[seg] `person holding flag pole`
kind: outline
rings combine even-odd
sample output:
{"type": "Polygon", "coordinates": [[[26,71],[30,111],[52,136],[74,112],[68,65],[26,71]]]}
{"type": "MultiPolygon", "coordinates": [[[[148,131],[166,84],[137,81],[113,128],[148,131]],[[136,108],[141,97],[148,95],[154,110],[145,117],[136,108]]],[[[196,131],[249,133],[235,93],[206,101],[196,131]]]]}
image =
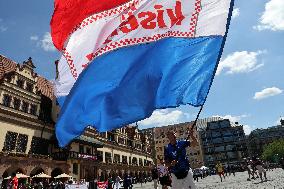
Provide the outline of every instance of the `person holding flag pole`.
{"type": "Polygon", "coordinates": [[[186,157],[186,148],[190,146],[193,147],[197,146],[198,142],[194,133],[195,127],[203,106],[201,106],[201,107],[196,118],[194,122],[188,130],[188,136],[186,140],[178,140],[177,141],[175,131],[171,130],[167,132],[167,136],[169,140],[169,144],[165,147],[164,153],[166,164],[170,169],[172,181],[172,188],[175,189],[195,189],[196,187],[194,183],[193,174],[193,173],[190,167],[188,157],[186,157]]]}

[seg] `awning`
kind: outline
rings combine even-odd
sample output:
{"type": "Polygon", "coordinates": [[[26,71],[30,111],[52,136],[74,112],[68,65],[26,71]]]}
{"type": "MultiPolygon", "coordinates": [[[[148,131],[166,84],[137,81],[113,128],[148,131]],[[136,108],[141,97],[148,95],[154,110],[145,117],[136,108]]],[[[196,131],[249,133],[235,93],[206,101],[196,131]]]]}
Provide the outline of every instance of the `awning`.
{"type": "Polygon", "coordinates": [[[102,142],[94,138],[85,136],[83,135],[82,135],[78,137],[73,141],[77,142],[76,141],[83,144],[90,145],[94,147],[101,148],[104,146],[102,142]]]}

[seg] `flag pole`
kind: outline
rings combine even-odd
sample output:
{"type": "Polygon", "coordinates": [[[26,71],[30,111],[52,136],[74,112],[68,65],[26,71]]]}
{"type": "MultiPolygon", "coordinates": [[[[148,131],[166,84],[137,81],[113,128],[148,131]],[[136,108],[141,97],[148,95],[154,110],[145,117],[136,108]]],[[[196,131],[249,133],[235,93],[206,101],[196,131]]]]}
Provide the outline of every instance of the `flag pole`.
{"type": "Polygon", "coordinates": [[[195,128],[199,117],[203,108],[204,105],[205,104],[201,105],[198,113],[194,122],[192,126],[189,130],[189,133],[187,139],[188,141],[190,138],[190,132],[193,132],[194,128],[195,128]]]}

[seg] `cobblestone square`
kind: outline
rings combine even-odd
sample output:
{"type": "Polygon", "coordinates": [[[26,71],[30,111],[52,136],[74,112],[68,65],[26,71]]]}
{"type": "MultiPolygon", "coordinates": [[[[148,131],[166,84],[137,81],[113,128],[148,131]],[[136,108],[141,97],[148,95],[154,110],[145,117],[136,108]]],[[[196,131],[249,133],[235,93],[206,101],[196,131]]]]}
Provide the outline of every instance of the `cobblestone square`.
{"type": "MultiPolygon", "coordinates": [[[[267,178],[268,180],[264,182],[261,182],[260,178],[254,179],[256,180],[247,181],[248,176],[247,172],[237,172],[235,176],[232,175],[225,178],[225,181],[221,182],[219,176],[217,175],[209,176],[203,179],[199,179],[199,182],[196,182],[197,188],[198,189],[284,189],[284,170],[282,169],[275,169],[272,171],[268,171],[267,174],[267,178]]],[[[142,184],[144,185],[138,184],[134,185],[134,189],[150,189],[154,188],[152,183],[148,183],[146,184],[142,184]]],[[[159,186],[159,189],[161,189],[161,186],[159,186]]]]}

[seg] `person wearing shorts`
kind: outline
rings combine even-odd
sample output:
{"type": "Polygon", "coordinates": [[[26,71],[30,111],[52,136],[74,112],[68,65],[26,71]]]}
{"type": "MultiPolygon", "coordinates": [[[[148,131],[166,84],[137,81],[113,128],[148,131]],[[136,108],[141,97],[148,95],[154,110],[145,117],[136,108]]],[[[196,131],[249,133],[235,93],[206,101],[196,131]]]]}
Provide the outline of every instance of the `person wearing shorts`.
{"type": "Polygon", "coordinates": [[[260,159],[256,159],[255,162],[256,168],[258,171],[259,175],[261,179],[262,182],[263,180],[262,174],[264,176],[265,180],[267,180],[266,173],[265,169],[264,169],[262,161],[260,159]]]}
{"type": "Polygon", "coordinates": [[[225,180],[224,170],[224,167],[223,166],[220,162],[219,160],[218,163],[216,165],[216,170],[221,180],[222,183],[223,179],[222,181],[222,174],[225,180]]]}

